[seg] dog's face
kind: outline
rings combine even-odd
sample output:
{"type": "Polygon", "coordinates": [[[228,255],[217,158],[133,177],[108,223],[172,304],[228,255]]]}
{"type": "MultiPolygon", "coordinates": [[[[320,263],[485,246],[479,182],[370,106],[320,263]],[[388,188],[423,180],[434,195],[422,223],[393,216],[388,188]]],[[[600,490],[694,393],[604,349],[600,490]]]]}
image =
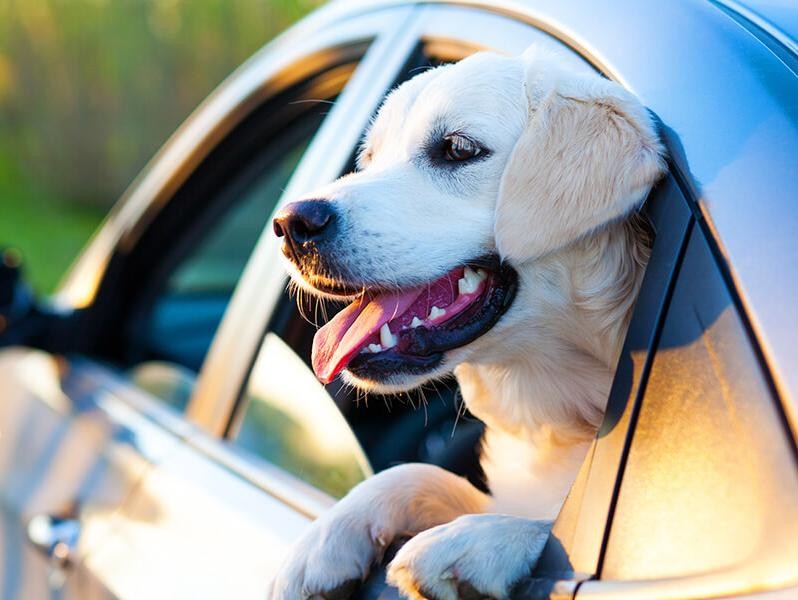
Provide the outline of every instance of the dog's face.
{"type": "Polygon", "coordinates": [[[618,86],[597,76],[576,74],[563,68],[557,59],[532,51],[514,59],[486,53],[418,75],[389,95],[368,132],[358,160],[358,171],[284,208],[274,221],[295,282],[316,294],[353,302],[315,335],[313,363],[317,374],[325,383],[344,370],[351,383],[383,391],[405,390],[451,371],[458,363],[471,360],[499,339],[512,345],[512,314],[526,310],[515,300],[524,270],[542,256],[555,252],[632,209],[643,199],[662,169],[659,148],[649,117],[635,99],[618,86]]]}

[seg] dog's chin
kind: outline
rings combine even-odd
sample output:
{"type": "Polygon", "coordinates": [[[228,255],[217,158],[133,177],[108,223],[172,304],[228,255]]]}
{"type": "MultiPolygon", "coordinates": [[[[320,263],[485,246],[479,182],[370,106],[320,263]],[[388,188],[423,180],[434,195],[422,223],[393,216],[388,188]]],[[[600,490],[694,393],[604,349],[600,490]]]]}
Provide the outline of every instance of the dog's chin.
{"type": "Polygon", "coordinates": [[[377,373],[367,369],[361,370],[347,368],[341,373],[341,377],[345,383],[364,391],[380,394],[394,394],[406,392],[419,388],[428,383],[442,379],[452,373],[456,362],[449,365],[449,361],[443,360],[437,367],[427,371],[414,373],[406,369],[401,369],[392,373],[384,372],[377,373]]]}
{"type": "Polygon", "coordinates": [[[468,348],[478,339],[490,331],[509,308],[517,292],[518,276],[514,269],[494,256],[488,256],[452,269],[439,278],[422,284],[414,283],[398,291],[368,290],[317,334],[314,344],[314,368],[321,381],[328,382],[340,371],[348,383],[362,389],[383,393],[408,391],[447,374],[468,354],[468,348]]]}

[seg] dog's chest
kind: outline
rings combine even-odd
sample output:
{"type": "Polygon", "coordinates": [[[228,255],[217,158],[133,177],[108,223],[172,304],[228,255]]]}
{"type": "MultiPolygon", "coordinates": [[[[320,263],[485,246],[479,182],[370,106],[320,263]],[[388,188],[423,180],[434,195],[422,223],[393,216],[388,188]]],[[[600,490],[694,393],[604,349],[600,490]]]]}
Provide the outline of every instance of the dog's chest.
{"type": "Polygon", "coordinates": [[[481,465],[487,478],[493,499],[490,512],[508,514],[535,519],[553,520],[557,515],[574,481],[590,446],[589,441],[570,444],[547,443],[544,435],[536,441],[521,438],[499,431],[487,429],[483,442],[481,465]]]}

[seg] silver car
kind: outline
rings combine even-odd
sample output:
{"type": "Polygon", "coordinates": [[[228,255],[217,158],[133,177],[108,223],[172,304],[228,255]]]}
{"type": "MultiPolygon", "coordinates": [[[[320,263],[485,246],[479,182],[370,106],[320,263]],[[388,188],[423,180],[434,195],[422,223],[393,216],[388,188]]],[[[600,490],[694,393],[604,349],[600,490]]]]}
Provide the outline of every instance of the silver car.
{"type": "MultiPolygon", "coordinates": [[[[313,518],[373,471],[401,461],[432,461],[481,483],[476,455],[482,425],[460,411],[453,383],[412,396],[358,398],[351,390],[318,383],[307,366],[317,307],[290,298],[270,217],[281,204],[349,170],[363,131],[388,89],[427,66],[458,60],[481,48],[517,54],[533,43],[555,48],[580,68],[596,70],[633,90],[656,115],[670,152],[671,172],[644,205],[657,237],[611,393],[607,418],[555,525],[539,565],[514,590],[518,598],[798,598],[798,351],[798,209],[798,7],[788,2],[687,1],[461,0],[340,0],[318,11],[257,53],[203,103],[136,180],[70,270],[54,299],[35,301],[18,278],[14,254],[6,252],[0,280],[0,598],[260,598],[286,550],[313,518]]],[[[390,598],[378,564],[360,596],[390,598]]]]}

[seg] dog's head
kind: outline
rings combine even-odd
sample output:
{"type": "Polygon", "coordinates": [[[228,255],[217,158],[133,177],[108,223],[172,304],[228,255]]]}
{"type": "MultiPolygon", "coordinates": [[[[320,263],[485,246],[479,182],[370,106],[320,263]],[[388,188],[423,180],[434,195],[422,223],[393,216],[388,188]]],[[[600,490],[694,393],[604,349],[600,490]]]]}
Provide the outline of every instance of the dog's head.
{"type": "Polygon", "coordinates": [[[353,302],[316,333],[313,362],[318,377],[326,383],[344,369],[350,380],[360,386],[386,391],[408,389],[449,371],[481,350],[479,340],[513,333],[494,327],[513,306],[519,283],[518,271],[623,216],[639,205],[663,170],[662,152],[650,118],[638,101],[621,87],[596,75],[576,73],[563,66],[559,59],[533,50],[515,59],[482,52],[455,64],[430,70],[404,83],[387,97],[367,135],[359,155],[357,171],[284,208],[273,221],[296,283],[316,294],[353,302]]]}

